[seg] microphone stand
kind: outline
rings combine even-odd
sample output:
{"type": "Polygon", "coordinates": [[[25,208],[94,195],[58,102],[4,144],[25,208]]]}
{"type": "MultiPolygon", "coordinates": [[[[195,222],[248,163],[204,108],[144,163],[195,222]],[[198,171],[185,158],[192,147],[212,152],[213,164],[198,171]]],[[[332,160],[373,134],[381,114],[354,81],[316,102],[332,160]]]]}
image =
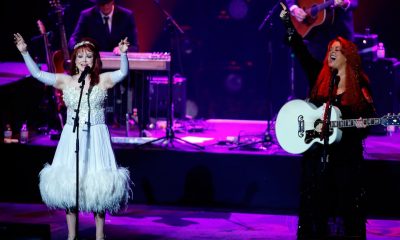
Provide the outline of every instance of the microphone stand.
{"type": "Polygon", "coordinates": [[[321,134],[321,140],[323,137],[323,150],[322,154],[321,161],[323,165],[323,170],[325,170],[325,168],[329,161],[329,156],[328,152],[329,144],[329,140],[331,121],[331,117],[332,103],[334,95],[336,92],[337,88],[336,87],[338,69],[334,69],[332,72],[331,81],[330,80],[328,100],[326,103],[323,119],[323,124],[321,134]]]}
{"type": "Polygon", "coordinates": [[[261,31],[265,24],[268,22],[272,15],[273,14],[280,3],[282,1],[278,0],[275,4],[269,12],[268,10],[268,13],[260,25],[258,29],[260,31],[261,31]]]}
{"type": "Polygon", "coordinates": [[[294,62],[295,56],[292,50],[290,48],[289,53],[290,60],[289,58],[290,64],[290,72],[289,76],[290,80],[290,94],[288,98],[287,99],[288,101],[292,100],[296,98],[295,93],[295,60],[294,62]]]}
{"type": "MultiPolygon", "coordinates": [[[[270,132],[271,128],[271,126],[272,118],[275,119],[276,115],[273,118],[272,116],[272,104],[270,100],[268,100],[268,106],[269,112],[267,118],[267,125],[266,129],[263,133],[263,134],[262,138],[258,141],[246,143],[238,144],[235,146],[228,148],[230,150],[247,148],[248,147],[254,149],[253,145],[262,144],[262,146],[256,149],[266,150],[265,149],[273,144],[273,138],[270,132]]],[[[265,25],[271,18],[272,14],[276,11],[277,8],[280,3],[280,0],[278,0],[274,5],[268,12],[268,13],[258,28],[258,31],[261,31],[265,25]]],[[[270,38],[268,41],[268,56],[271,62],[273,58],[272,43],[270,38]]],[[[267,75],[267,78],[270,73],[270,67],[267,75]]],[[[272,23],[270,23],[270,28],[272,27],[272,23]]]]}
{"type": "MultiPolygon", "coordinates": [[[[160,141],[163,142],[167,141],[167,147],[170,143],[173,147],[173,141],[178,140],[182,142],[190,145],[199,149],[204,149],[204,147],[190,142],[185,140],[181,138],[176,137],[173,128],[173,117],[174,113],[173,108],[173,78],[171,72],[171,66],[168,71],[168,102],[167,117],[166,136],[156,139],[150,141],[143,144],[136,146],[138,147],[152,144],[152,143],[160,141]]],[[[184,34],[184,32],[180,26],[176,22],[172,16],[164,9],[161,6],[159,0],[152,0],[155,4],[166,17],[167,25],[170,35],[170,53],[172,54],[174,51],[174,41],[176,34],[177,30],[180,34],[184,34]]]]}
{"type": "MultiPolygon", "coordinates": [[[[289,101],[295,99],[295,91],[294,87],[295,83],[295,79],[294,64],[295,66],[294,58],[295,56],[291,49],[289,53],[290,69],[289,73],[290,83],[290,94],[287,99],[287,101],[289,101]]],[[[276,10],[276,9],[281,2],[282,1],[278,0],[272,8],[268,13],[259,27],[258,30],[261,31],[265,24],[268,22],[272,15],[276,10]]]]}
{"type": "Polygon", "coordinates": [[[85,83],[85,76],[83,76],[83,78],[81,82],[79,99],[77,109],[75,109],[75,116],[74,121],[73,132],[74,134],[76,130],[76,152],[75,150],[76,156],[76,223],[75,227],[76,237],[75,239],[79,239],[78,234],[79,236],[79,112],[83,91],[83,90],[85,83]]]}

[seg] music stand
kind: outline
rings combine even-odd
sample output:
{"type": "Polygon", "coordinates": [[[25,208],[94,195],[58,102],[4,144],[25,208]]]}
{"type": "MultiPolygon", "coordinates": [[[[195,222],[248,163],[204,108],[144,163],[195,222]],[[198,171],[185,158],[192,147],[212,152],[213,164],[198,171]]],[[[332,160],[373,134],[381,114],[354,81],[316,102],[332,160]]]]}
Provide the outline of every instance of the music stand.
{"type": "MultiPolygon", "coordinates": [[[[171,71],[171,66],[168,72],[168,102],[167,115],[166,134],[164,137],[158,138],[145,143],[141,144],[136,147],[139,147],[149,145],[156,142],[160,142],[162,143],[167,142],[167,146],[173,146],[174,139],[200,149],[204,149],[204,147],[190,142],[183,139],[175,136],[173,129],[173,117],[174,113],[173,108],[173,79],[171,71]]],[[[165,15],[166,19],[167,28],[170,34],[170,52],[172,56],[174,49],[174,40],[176,36],[177,30],[181,34],[185,33],[184,32],[168,12],[160,6],[160,0],[153,0],[153,1],[164,15],[165,15]]]]}

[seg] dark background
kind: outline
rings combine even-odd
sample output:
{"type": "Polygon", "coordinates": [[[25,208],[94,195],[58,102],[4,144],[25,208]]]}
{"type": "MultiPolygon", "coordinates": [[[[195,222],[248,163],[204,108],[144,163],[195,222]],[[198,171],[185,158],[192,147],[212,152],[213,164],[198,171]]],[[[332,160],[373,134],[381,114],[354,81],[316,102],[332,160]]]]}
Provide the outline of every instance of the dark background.
{"type": "MultiPolygon", "coordinates": [[[[161,0],[161,6],[170,13],[185,32],[183,35],[172,35],[165,30],[165,17],[157,6],[152,0],[116,0],[122,5],[134,11],[138,27],[140,51],[145,52],[159,51],[169,52],[173,46],[173,73],[179,73],[187,78],[187,99],[192,101],[199,107],[197,118],[271,119],[291,94],[290,81],[290,55],[287,48],[283,43],[283,27],[278,17],[280,6],[273,14],[269,22],[258,32],[259,27],[265,17],[277,1],[247,0],[220,0],[216,1],[206,0],[161,0]]],[[[44,52],[43,44],[40,37],[36,40],[31,39],[39,34],[36,20],[42,20],[50,34],[53,50],[59,49],[59,35],[57,23],[57,17],[48,1],[42,0],[3,2],[3,13],[0,20],[3,26],[0,41],[0,62],[23,60],[13,43],[11,33],[20,32],[29,43],[31,54],[42,59],[44,52]]],[[[371,33],[378,34],[379,41],[385,42],[387,57],[396,58],[400,57],[400,34],[397,29],[400,17],[395,11],[400,8],[400,1],[372,0],[370,1],[360,1],[359,6],[355,13],[355,25],[357,33],[364,33],[365,28],[370,28],[371,33]]],[[[65,0],[60,2],[66,6],[63,17],[67,38],[69,38],[81,10],[93,4],[87,0],[65,0]]],[[[305,98],[307,91],[307,85],[301,69],[295,59],[295,98],[305,98]]],[[[381,81],[375,77],[373,81],[381,81]]]]}

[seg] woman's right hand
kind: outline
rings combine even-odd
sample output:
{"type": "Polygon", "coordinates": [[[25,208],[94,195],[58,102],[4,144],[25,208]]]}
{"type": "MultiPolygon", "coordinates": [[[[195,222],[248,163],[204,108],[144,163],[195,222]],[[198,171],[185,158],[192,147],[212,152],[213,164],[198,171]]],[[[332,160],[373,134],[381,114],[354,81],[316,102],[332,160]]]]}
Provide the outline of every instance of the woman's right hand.
{"type": "Polygon", "coordinates": [[[297,21],[301,22],[304,21],[304,20],[307,16],[307,14],[303,9],[299,7],[296,7],[291,10],[291,14],[295,17],[297,21]]]}
{"type": "Polygon", "coordinates": [[[14,41],[16,46],[21,53],[26,53],[27,51],[27,45],[24,40],[22,36],[18,33],[15,33],[14,36],[14,41]]]}
{"type": "Polygon", "coordinates": [[[282,7],[282,9],[280,13],[280,17],[283,23],[286,28],[287,33],[289,41],[294,34],[295,34],[295,30],[289,14],[287,7],[282,3],[280,3],[282,7]]]}

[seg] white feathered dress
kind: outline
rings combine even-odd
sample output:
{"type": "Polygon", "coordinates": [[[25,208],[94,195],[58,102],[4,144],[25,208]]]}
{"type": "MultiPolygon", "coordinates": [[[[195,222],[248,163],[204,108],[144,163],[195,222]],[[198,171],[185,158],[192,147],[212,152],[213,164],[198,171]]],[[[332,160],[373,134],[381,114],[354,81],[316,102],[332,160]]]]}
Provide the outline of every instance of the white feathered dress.
{"type": "MultiPolygon", "coordinates": [[[[111,213],[115,213],[123,207],[125,207],[131,194],[131,183],[129,169],[117,166],[110,139],[108,128],[105,123],[104,104],[107,95],[106,91],[97,86],[93,86],[89,92],[91,93],[83,93],[80,107],[79,120],[79,211],[86,212],[98,212],[107,211],[111,213]]],[[[58,209],[74,208],[76,204],[76,131],[73,134],[73,127],[75,114],[79,99],[80,89],[71,87],[63,90],[63,96],[65,104],[67,108],[67,120],[61,135],[52,164],[46,164],[39,175],[40,179],[39,187],[42,198],[44,202],[49,208],[58,209]]]]}

